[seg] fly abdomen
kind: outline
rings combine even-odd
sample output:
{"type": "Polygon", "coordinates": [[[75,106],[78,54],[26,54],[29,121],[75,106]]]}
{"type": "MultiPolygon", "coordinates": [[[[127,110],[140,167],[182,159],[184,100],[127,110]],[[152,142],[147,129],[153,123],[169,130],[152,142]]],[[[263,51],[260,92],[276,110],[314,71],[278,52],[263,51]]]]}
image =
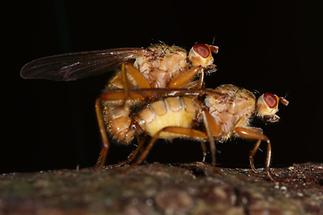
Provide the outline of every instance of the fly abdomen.
{"type": "MultiPolygon", "coordinates": [[[[196,117],[198,113],[200,106],[193,97],[167,97],[169,98],[162,99],[148,105],[141,111],[137,115],[135,119],[140,126],[148,135],[153,136],[159,131],[165,127],[174,126],[186,128],[191,128],[196,117]]],[[[167,133],[163,132],[165,133],[161,133],[160,138],[168,139],[173,138],[178,136],[176,135],[167,133]]]]}
{"type": "Polygon", "coordinates": [[[130,111],[128,106],[112,104],[107,103],[105,104],[104,105],[103,113],[105,124],[106,122],[106,127],[113,139],[120,143],[127,144],[128,144],[133,140],[135,131],[132,127],[132,120],[129,115],[130,115],[130,111]]]}

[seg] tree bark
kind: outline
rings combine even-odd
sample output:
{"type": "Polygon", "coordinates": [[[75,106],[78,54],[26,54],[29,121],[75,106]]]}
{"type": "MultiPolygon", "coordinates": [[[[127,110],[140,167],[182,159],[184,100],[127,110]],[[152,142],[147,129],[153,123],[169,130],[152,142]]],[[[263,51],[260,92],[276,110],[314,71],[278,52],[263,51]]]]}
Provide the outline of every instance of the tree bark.
{"type": "Polygon", "coordinates": [[[311,214],[316,215],[323,214],[323,164],[297,164],[290,167],[273,169],[273,176],[276,182],[270,181],[264,172],[256,174],[247,169],[234,169],[214,167],[203,163],[198,162],[190,164],[175,164],[171,165],[155,163],[136,166],[127,166],[119,167],[109,166],[104,169],[59,170],[33,173],[19,173],[1,174],[0,179],[0,214],[44,214],[48,215],[77,214],[83,215],[94,214],[98,215],[109,214],[119,214],[134,215],[145,214],[149,215],[160,214],[196,214],[247,215],[270,214],[280,215],[311,214]]]}

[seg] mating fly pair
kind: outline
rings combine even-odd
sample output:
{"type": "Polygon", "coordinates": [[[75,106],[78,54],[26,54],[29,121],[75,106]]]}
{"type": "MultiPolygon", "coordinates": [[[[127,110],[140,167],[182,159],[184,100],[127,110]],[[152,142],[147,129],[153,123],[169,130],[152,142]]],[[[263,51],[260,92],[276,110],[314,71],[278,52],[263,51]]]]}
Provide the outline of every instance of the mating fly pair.
{"type": "Polygon", "coordinates": [[[188,52],[180,47],[163,44],[157,44],[146,48],[123,48],[98,51],[73,53],[46,57],[34,60],[24,66],[21,71],[21,76],[25,78],[46,79],[60,81],[69,81],[103,73],[121,65],[121,67],[107,84],[104,91],[96,101],[95,107],[103,145],[98,159],[97,166],[104,166],[110,145],[107,133],[118,142],[124,144],[130,144],[136,136],[139,146],[128,156],[128,162],[140,163],[144,160],[157,139],[161,138],[166,139],[181,137],[195,139],[202,143],[203,155],[203,161],[207,150],[204,142],[209,142],[212,158],[212,163],[215,164],[215,141],[223,141],[232,136],[258,141],[251,151],[249,157],[251,168],[255,171],[253,158],[261,142],[267,142],[266,171],[270,177],[269,169],[271,153],[271,147],[269,139],[262,133],[261,129],[249,127],[249,120],[255,115],[273,122],[279,119],[277,115],[279,101],[287,106],[287,100],[270,93],[264,94],[257,99],[250,91],[231,85],[223,85],[213,89],[204,89],[204,74],[214,72],[216,68],[212,54],[218,53],[218,47],[206,44],[195,44],[188,52]],[[152,137],[147,147],[140,137],[144,133],[152,137]],[[198,130],[201,126],[205,129],[198,130]]]}

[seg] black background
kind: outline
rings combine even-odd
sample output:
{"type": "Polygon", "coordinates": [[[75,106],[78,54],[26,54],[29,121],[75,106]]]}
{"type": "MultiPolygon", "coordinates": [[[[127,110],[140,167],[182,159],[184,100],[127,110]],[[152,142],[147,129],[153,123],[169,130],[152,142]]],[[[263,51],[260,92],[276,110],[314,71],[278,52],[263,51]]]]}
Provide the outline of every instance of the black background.
{"type": "MultiPolygon", "coordinates": [[[[273,146],[273,166],[286,166],[296,162],[323,162],[322,125],[322,80],[319,76],[322,71],[322,5],[306,3],[307,1],[276,2],[242,1],[151,1],[144,2],[130,1],[107,1],[101,2],[91,1],[51,1],[17,2],[7,8],[4,27],[2,34],[7,37],[2,44],[9,49],[5,53],[4,64],[9,64],[2,72],[2,77],[11,77],[2,79],[2,110],[1,172],[24,171],[64,168],[86,167],[94,165],[100,148],[100,140],[95,119],[94,102],[110,74],[72,82],[54,82],[42,80],[24,80],[19,77],[19,71],[23,64],[35,58],[59,53],[122,47],[141,47],[160,41],[181,46],[188,49],[196,42],[212,43],[213,37],[220,48],[216,61],[219,71],[206,79],[207,87],[215,87],[220,84],[229,83],[261,92],[270,91],[290,99],[290,105],[280,110],[281,122],[271,125],[262,125],[266,134],[271,138],[273,146]]],[[[195,142],[184,142],[176,140],[172,143],[156,145],[148,160],[164,162],[189,162],[201,159],[200,146],[195,142]]],[[[220,166],[247,166],[247,155],[252,143],[235,139],[219,146],[218,160],[220,166]]],[[[114,145],[109,158],[110,163],[126,158],[128,148],[114,145]]],[[[258,165],[262,164],[265,153],[259,152],[258,165]]]]}

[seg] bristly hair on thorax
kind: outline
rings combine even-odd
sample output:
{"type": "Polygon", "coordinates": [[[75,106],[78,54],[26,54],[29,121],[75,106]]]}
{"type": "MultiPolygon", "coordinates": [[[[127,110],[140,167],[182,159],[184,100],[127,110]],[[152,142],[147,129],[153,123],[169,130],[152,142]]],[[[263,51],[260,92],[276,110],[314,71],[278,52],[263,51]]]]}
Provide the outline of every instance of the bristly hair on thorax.
{"type": "Polygon", "coordinates": [[[178,52],[182,52],[187,53],[187,51],[179,46],[173,45],[170,46],[165,43],[161,41],[160,41],[157,43],[152,44],[146,49],[152,52],[154,57],[157,58],[161,58],[168,54],[173,54],[178,52]]]}

